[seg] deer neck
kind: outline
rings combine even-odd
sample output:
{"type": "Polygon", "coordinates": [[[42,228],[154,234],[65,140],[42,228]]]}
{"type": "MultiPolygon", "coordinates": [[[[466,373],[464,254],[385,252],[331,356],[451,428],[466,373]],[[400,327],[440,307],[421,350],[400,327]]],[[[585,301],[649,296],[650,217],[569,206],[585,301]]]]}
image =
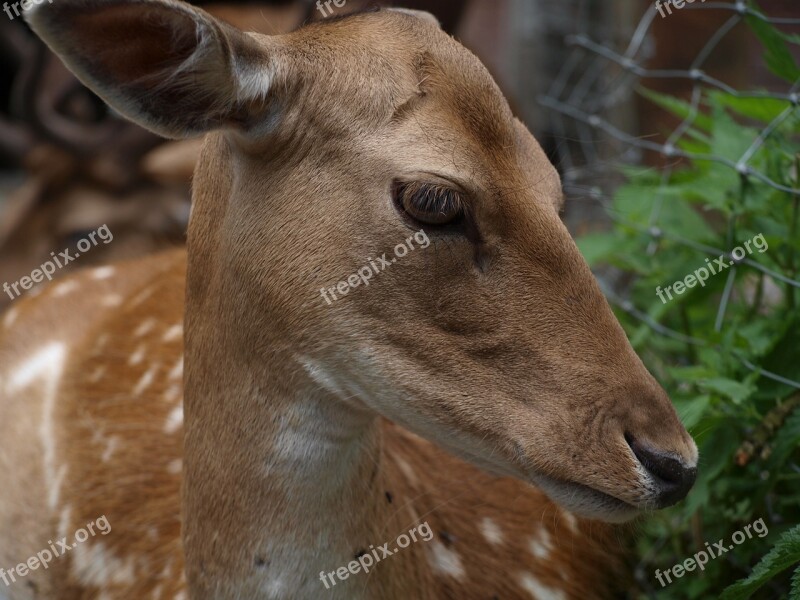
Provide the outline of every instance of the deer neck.
{"type": "Polygon", "coordinates": [[[330,592],[334,597],[359,598],[370,588],[386,584],[414,557],[393,557],[389,567],[326,589],[319,575],[349,564],[357,554],[384,539],[398,517],[386,499],[386,474],[382,464],[382,424],[375,413],[324,386],[325,376],[319,365],[292,350],[298,344],[285,340],[250,297],[240,275],[213,245],[220,242],[216,226],[224,220],[224,209],[232,178],[224,140],[209,140],[198,170],[194,211],[189,236],[186,315],[185,448],[183,503],[183,534],[187,576],[192,597],[237,598],[314,598],[330,592]]]}
{"type": "Polygon", "coordinates": [[[220,331],[217,344],[202,357],[187,355],[187,368],[203,368],[202,391],[190,395],[187,388],[184,509],[187,568],[194,597],[314,598],[326,591],[319,575],[321,571],[330,572],[352,561],[366,540],[377,540],[364,516],[386,517],[381,462],[381,434],[378,421],[370,415],[342,404],[305,377],[302,366],[288,358],[276,358],[257,366],[228,342],[220,331]]]}

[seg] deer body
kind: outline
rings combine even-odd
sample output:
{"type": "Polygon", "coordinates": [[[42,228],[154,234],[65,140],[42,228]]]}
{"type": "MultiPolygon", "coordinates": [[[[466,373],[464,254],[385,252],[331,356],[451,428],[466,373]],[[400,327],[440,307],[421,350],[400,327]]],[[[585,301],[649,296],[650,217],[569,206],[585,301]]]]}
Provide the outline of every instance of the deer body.
{"type": "MultiPolygon", "coordinates": [[[[250,401],[270,405],[269,418],[253,427],[253,413],[238,402],[231,404],[225,433],[218,431],[208,460],[218,463],[221,474],[234,473],[237,481],[223,484],[213,503],[204,499],[201,519],[226,524],[199,545],[208,551],[209,566],[226,559],[224,575],[242,586],[223,594],[210,587],[197,597],[334,598],[560,598],[609,596],[619,583],[622,547],[608,524],[581,522],[524,482],[485,473],[397,426],[344,409],[324,409],[326,373],[311,361],[270,365],[280,379],[303,375],[308,390],[292,396],[254,394],[250,401]],[[379,562],[370,573],[353,575],[326,588],[319,576],[351,563],[357,554],[388,542],[396,550],[395,537],[425,520],[435,533],[431,542],[420,541],[379,562]],[[270,426],[283,420],[291,426],[270,426]]],[[[84,543],[8,587],[10,598],[185,598],[184,558],[180,534],[180,492],[183,451],[183,310],[185,253],[178,251],[140,261],[78,273],[15,306],[3,322],[4,446],[26,453],[2,465],[6,477],[2,518],[1,566],[12,567],[48,547],[47,541],[66,537],[103,514],[111,525],[111,534],[84,543]],[[123,295],[118,309],[103,308],[104,298],[123,295]],[[78,284],[62,297],[58,288],[67,282],[78,284]],[[47,397],[57,384],[57,399],[47,397]]],[[[229,365],[219,364],[212,377],[224,377],[229,365]]]]}
{"type": "Polygon", "coordinates": [[[693,482],[696,450],[663,392],[636,357],[557,215],[559,181],[538,145],[512,114],[483,67],[424,14],[388,11],[312,26],[285,37],[243,34],[188,6],[168,0],[65,2],[51,12],[34,8],[32,26],[82,79],[125,114],[165,136],[209,133],[196,171],[188,250],[76,275],[13,307],[2,322],[1,461],[11,478],[0,494],[0,565],[13,565],[102,514],[113,527],[110,535],[90,540],[9,588],[11,598],[559,598],[611,596],[619,578],[621,556],[611,524],[681,499],[693,482]],[[432,237],[430,248],[412,251],[376,281],[327,306],[317,291],[402,241],[421,224],[432,237]],[[435,534],[385,558],[369,572],[322,581],[372,548],[389,543],[424,521],[435,534]]]}

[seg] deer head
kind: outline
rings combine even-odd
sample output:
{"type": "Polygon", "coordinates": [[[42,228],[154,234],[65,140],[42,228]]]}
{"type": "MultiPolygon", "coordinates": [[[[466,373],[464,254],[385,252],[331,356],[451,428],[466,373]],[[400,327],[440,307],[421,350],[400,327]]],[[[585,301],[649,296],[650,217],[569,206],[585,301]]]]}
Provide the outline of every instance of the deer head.
{"type": "Polygon", "coordinates": [[[517,477],[538,486],[561,505],[580,514],[610,521],[628,520],[642,509],[667,506],[684,497],[694,481],[698,453],[664,392],[634,352],[558,214],[562,200],[558,174],[479,61],[440,29],[430,14],[399,10],[380,11],[314,24],[285,36],[246,34],[175,0],[61,0],[36,6],[28,15],[32,26],[84,82],[121,113],[160,135],[176,139],[210,133],[196,172],[194,210],[190,227],[187,311],[187,428],[192,428],[192,412],[210,417],[218,408],[202,388],[217,385],[208,374],[214,358],[254,373],[281,354],[286,375],[276,395],[304,377],[325,393],[326,401],[346,408],[369,422],[380,414],[491,472],[517,477]],[[385,254],[389,263],[380,274],[330,303],[320,294],[385,254]],[[401,257],[393,251],[421,229],[428,241],[401,257]]]}

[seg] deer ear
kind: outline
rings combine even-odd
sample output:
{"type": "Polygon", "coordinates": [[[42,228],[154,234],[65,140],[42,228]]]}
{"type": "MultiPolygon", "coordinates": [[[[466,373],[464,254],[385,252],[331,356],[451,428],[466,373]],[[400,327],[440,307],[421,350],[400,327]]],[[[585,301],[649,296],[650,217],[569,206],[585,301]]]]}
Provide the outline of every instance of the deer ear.
{"type": "Polygon", "coordinates": [[[26,13],[26,18],[34,30],[80,80],[120,113],[144,127],[164,137],[182,138],[200,134],[217,128],[246,126],[248,108],[268,95],[275,69],[267,47],[272,42],[257,40],[187,4],[173,0],[59,0],[58,2],[37,4],[26,13]]]}

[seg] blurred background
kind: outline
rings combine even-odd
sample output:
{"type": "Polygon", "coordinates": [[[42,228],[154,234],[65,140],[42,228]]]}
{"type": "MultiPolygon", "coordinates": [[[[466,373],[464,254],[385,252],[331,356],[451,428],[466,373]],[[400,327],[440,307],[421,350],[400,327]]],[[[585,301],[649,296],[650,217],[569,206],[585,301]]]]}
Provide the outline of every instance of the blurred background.
{"type": "MultiPolygon", "coordinates": [[[[380,3],[427,10],[437,15],[444,28],[479,56],[561,172],[567,197],[564,219],[605,288],[637,350],[667,389],[701,448],[701,478],[688,502],[643,524],[631,566],[636,576],[629,597],[715,598],[730,585],[729,597],[800,598],[800,570],[792,587],[790,566],[800,561],[800,320],[794,291],[798,288],[800,172],[800,9],[799,0],[696,1],[680,9],[639,0],[400,0],[380,3]],[[747,541],[703,572],[661,588],[653,575],[760,517],[766,520],[771,534],[747,541]],[[702,289],[693,289],[666,305],[655,298],[656,285],[664,287],[760,233],[770,244],[769,252],[746,257],[702,289]]],[[[150,253],[184,243],[190,205],[190,184],[199,141],[166,142],[120,118],[77,81],[18,18],[0,14],[0,282],[14,282],[105,223],[113,233],[114,243],[102,245],[58,273],[150,253]]],[[[195,3],[241,29],[268,34],[283,33],[324,17],[314,0],[195,3]]],[[[362,0],[347,0],[343,8],[329,5],[334,16],[376,5],[362,0]]],[[[0,312],[13,301],[0,293],[0,312]]]]}

